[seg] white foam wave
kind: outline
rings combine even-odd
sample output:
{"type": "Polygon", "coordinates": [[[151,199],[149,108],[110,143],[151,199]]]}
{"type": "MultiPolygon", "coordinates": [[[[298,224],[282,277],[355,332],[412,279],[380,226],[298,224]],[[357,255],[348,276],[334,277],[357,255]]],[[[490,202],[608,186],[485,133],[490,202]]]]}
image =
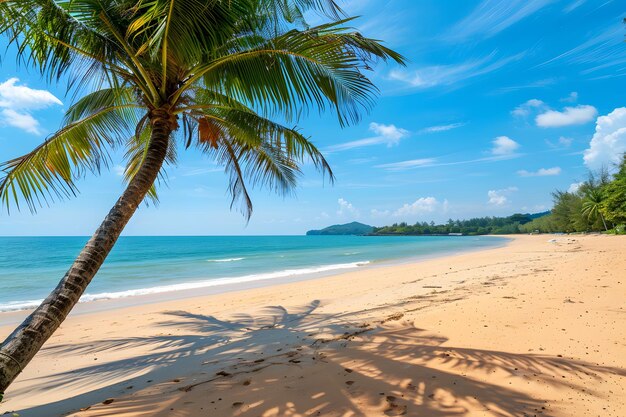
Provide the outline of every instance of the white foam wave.
{"type": "MultiPolygon", "coordinates": [[[[157,294],[176,291],[196,289],[266,280],[313,274],[336,270],[349,269],[355,268],[369,264],[371,261],[363,261],[350,263],[325,265],[316,267],[293,269],[257,274],[248,275],[237,277],[227,277],[195,282],[191,282],[123,291],[92,294],[87,293],[82,296],[79,302],[87,302],[99,300],[116,299],[135,296],[157,294]]],[[[0,304],[0,312],[23,310],[37,307],[44,300],[27,300],[25,301],[17,301],[0,304]]]]}
{"type": "Polygon", "coordinates": [[[211,260],[207,260],[207,262],[231,262],[243,260],[245,259],[244,257],[240,257],[238,258],[230,258],[211,260]]]}
{"type": "Polygon", "coordinates": [[[0,312],[16,311],[34,308],[38,306],[44,299],[39,300],[34,300],[14,301],[10,301],[0,305],[0,312]]]}

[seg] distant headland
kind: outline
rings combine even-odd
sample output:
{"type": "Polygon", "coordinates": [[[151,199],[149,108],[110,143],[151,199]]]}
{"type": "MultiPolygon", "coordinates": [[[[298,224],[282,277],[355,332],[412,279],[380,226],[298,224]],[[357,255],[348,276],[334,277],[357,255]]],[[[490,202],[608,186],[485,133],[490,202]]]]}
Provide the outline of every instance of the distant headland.
{"type": "Polygon", "coordinates": [[[337,225],[333,225],[320,230],[311,230],[306,233],[307,236],[316,235],[367,235],[373,233],[375,227],[357,222],[352,222],[347,224],[337,225]]]}

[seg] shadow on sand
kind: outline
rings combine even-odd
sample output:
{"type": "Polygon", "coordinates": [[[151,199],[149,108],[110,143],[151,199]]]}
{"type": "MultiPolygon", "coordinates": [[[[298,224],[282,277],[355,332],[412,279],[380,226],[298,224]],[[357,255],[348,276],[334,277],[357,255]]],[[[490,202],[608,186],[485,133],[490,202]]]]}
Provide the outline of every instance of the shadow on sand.
{"type": "Polygon", "coordinates": [[[319,415],[326,416],[365,416],[363,408],[381,409],[380,415],[441,416],[463,415],[468,409],[489,411],[494,415],[518,417],[551,414],[544,400],[530,397],[519,390],[488,383],[489,375],[508,378],[521,384],[530,381],[556,388],[585,389],[588,394],[595,395],[589,381],[602,381],[604,376],[612,374],[626,375],[622,369],[604,367],[566,358],[485,350],[447,346],[447,338],[434,336],[401,320],[370,324],[351,321],[351,315],[327,315],[317,312],[321,302],[316,300],[306,305],[288,310],[281,306],[268,307],[255,316],[240,314],[227,320],[181,311],[166,312],[168,319],[158,324],[164,331],[175,328],[179,334],[113,339],[82,345],[62,345],[48,348],[41,353],[48,355],[72,355],[141,348],[145,354],[115,361],[97,364],[31,382],[47,389],[58,387],[84,387],[87,383],[98,387],[66,400],[20,411],[24,417],[66,415],[72,406],[98,404],[86,412],[87,416],[109,416],[114,405],[116,414],[185,416],[206,415],[234,415],[242,417],[319,415]],[[117,399],[110,407],[99,404],[109,397],[117,399]],[[302,379],[311,378],[307,384],[301,384],[302,379]],[[185,378],[172,380],[173,374],[185,378]]]}

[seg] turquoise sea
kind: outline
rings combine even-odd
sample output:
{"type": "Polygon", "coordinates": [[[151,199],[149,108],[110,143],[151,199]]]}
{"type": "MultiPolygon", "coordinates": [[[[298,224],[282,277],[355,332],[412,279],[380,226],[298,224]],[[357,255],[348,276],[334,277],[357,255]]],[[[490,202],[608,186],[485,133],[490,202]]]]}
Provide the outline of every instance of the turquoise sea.
{"type": "MultiPolygon", "coordinates": [[[[240,283],[250,283],[262,280],[269,285],[273,279],[302,279],[312,275],[329,274],[405,259],[429,257],[502,245],[507,240],[496,237],[399,237],[325,236],[213,236],[209,237],[122,237],[80,301],[129,297],[136,295],[161,293],[186,289],[196,289],[240,283]]],[[[66,271],[88,238],[84,237],[0,237],[0,312],[35,307],[54,287],[66,271]]]]}

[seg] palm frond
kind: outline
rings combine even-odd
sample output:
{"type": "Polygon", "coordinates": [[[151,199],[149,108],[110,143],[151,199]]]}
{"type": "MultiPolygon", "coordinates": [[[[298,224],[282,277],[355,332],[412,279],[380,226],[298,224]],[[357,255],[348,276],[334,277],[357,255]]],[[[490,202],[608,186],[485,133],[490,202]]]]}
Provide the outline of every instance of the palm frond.
{"type": "Polygon", "coordinates": [[[118,107],[108,107],[68,124],[29,153],[1,164],[0,169],[4,174],[0,179],[0,201],[9,209],[12,199],[19,209],[20,197],[23,198],[31,211],[36,211],[37,207],[48,203],[53,200],[76,195],[77,191],[75,180],[83,176],[86,172],[99,173],[103,166],[107,167],[109,163],[108,149],[117,143],[130,130],[126,120],[118,107]]]}
{"type": "Polygon", "coordinates": [[[202,108],[192,107],[188,112],[198,123],[198,139],[196,143],[201,150],[214,158],[218,164],[223,165],[231,177],[229,189],[232,197],[232,204],[242,202],[243,212],[249,217],[252,211],[246,184],[266,188],[281,195],[288,195],[295,189],[302,165],[310,162],[332,182],[334,178],[331,168],[321,153],[310,141],[294,128],[288,128],[261,116],[249,109],[235,108],[217,104],[202,108]],[[202,125],[206,129],[210,129],[207,134],[210,140],[203,140],[202,125]]]}
{"type": "Polygon", "coordinates": [[[293,30],[272,39],[263,41],[250,48],[253,41],[246,37],[236,40],[243,49],[231,51],[208,64],[195,68],[177,94],[181,94],[201,79],[206,88],[261,108],[267,108],[285,115],[290,121],[313,106],[323,112],[329,104],[336,110],[341,125],[357,122],[362,112],[369,110],[378,91],[374,84],[364,74],[377,59],[392,60],[403,63],[403,57],[374,40],[366,38],[342,26],[350,20],[342,20],[302,31],[293,30]]]}
{"type": "Polygon", "coordinates": [[[37,67],[51,78],[59,79],[72,70],[75,77],[70,77],[70,81],[76,81],[76,76],[88,81],[95,73],[102,77],[107,70],[114,71],[126,76],[130,75],[125,69],[117,65],[115,57],[118,47],[104,36],[78,21],[62,7],[70,2],[57,2],[49,0],[6,0],[0,3],[0,33],[8,35],[9,42],[16,45],[18,58],[37,67]],[[90,68],[89,74],[85,75],[85,68],[90,68]]]}

